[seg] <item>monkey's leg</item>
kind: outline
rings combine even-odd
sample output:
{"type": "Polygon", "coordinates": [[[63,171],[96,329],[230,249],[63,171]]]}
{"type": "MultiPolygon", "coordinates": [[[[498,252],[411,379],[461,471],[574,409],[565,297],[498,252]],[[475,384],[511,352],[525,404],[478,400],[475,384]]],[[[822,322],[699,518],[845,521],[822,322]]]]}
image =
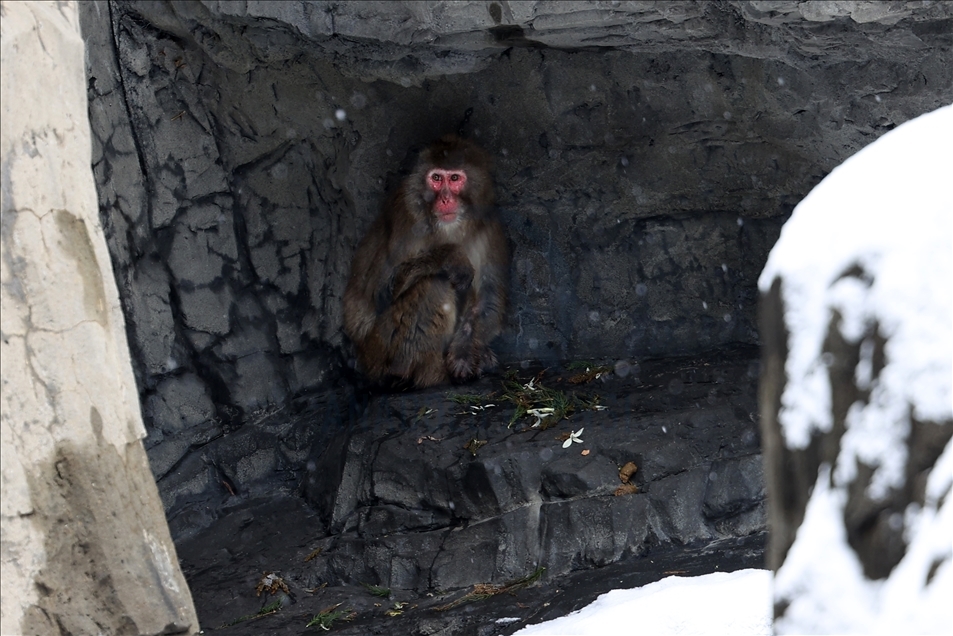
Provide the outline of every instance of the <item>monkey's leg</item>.
{"type": "Polygon", "coordinates": [[[498,285],[492,278],[484,277],[479,295],[470,293],[466,304],[461,313],[461,317],[447,350],[446,365],[451,378],[457,381],[465,381],[476,377],[497,366],[497,358],[488,345],[500,332],[502,324],[503,306],[505,301],[498,285]]]}
{"type": "Polygon", "coordinates": [[[482,335],[480,318],[477,306],[472,306],[464,315],[453,336],[447,349],[445,363],[451,378],[456,381],[466,381],[472,379],[493,368],[497,365],[497,359],[495,355],[486,343],[487,339],[482,335]]]}
{"type": "Polygon", "coordinates": [[[362,366],[369,377],[377,381],[393,378],[410,381],[417,387],[428,386],[446,381],[447,375],[444,353],[457,325],[460,310],[471,286],[473,270],[467,257],[459,247],[454,245],[441,245],[401,264],[395,272],[389,302],[377,315],[373,327],[359,350],[362,366]]]}
{"type": "Polygon", "coordinates": [[[371,379],[382,382],[388,378],[409,381],[419,388],[447,381],[447,371],[444,360],[444,353],[457,324],[459,312],[458,290],[444,276],[432,276],[418,279],[416,284],[406,290],[385,310],[376,318],[374,326],[360,350],[362,367],[371,379]]]}

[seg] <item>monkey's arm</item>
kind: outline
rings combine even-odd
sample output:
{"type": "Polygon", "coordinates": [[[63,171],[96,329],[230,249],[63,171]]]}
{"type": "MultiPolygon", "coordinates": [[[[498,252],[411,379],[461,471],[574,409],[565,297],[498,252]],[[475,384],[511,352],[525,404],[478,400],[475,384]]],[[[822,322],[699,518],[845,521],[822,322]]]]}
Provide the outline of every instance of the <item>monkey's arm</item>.
{"type": "Polygon", "coordinates": [[[493,222],[486,229],[488,244],[488,255],[481,270],[480,291],[474,309],[473,319],[475,320],[474,337],[486,345],[501,332],[506,306],[510,259],[509,249],[501,224],[493,222]]]}
{"type": "Polygon", "coordinates": [[[422,255],[406,260],[397,267],[394,275],[392,287],[392,297],[396,299],[406,292],[422,279],[437,276],[445,277],[459,291],[464,291],[469,288],[474,274],[472,266],[466,256],[457,245],[449,244],[443,244],[423,253],[422,255]]]}
{"type": "Polygon", "coordinates": [[[379,314],[378,305],[378,291],[390,278],[386,255],[387,238],[385,220],[378,216],[356,251],[351,266],[351,274],[346,287],[343,302],[345,332],[354,343],[360,345],[371,331],[379,314]]]}
{"type": "Polygon", "coordinates": [[[456,380],[467,380],[496,366],[497,361],[488,344],[501,332],[506,305],[507,280],[509,269],[509,256],[507,244],[501,228],[498,224],[493,224],[486,229],[489,248],[486,261],[481,269],[480,276],[479,293],[471,293],[447,351],[447,365],[450,373],[456,380]]]}

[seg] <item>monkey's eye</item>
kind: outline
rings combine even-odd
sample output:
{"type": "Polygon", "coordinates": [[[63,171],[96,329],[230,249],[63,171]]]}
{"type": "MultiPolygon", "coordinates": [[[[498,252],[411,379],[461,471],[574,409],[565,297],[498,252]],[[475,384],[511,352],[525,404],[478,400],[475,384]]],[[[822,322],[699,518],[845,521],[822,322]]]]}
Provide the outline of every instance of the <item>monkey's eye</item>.
{"type": "Polygon", "coordinates": [[[437,173],[433,173],[430,178],[435,182],[439,182],[443,179],[441,175],[437,173]]]}
{"type": "Polygon", "coordinates": [[[460,175],[455,173],[450,176],[450,180],[455,182],[460,180],[460,175]]]}

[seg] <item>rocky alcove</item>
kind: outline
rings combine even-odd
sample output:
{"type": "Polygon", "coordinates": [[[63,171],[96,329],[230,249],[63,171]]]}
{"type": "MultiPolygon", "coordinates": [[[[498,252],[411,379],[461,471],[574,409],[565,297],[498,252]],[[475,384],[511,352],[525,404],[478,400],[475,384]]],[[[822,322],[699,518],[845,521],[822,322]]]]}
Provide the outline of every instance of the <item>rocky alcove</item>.
{"type": "Polygon", "coordinates": [[[144,443],[203,627],[248,634],[305,632],[307,617],[341,601],[359,614],[341,633],[502,633],[573,608],[616,584],[645,582],[666,574],[761,565],[765,526],[758,412],[757,277],[793,206],[841,161],[895,126],[953,100],[952,11],[942,3],[671,2],[96,2],[80,4],[100,212],[121,297],[148,436],[144,443]],[[578,409],[554,428],[534,432],[530,416],[507,426],[515,407],[502,399],[502,373],[468,386],[398,394],[369,391],[353,368],[341,327],[341,299],[353,250],[415,151],[443,133],[461,131],[493,154],[499,205],[513,253],[509,318],[496,350],[519,384],[537,382],[607,409],[578,409]],[[542,568],[541,586],[475,603],[455,603],[477,583],[505,588],[542,568]],[[636,463],[635,493],[615,495],[626,463],[636,463]],[[242,622],[276,597],[286,602],[278,613],[242,622]],[[558,437],[581,428],[583,443],[564,449],[558,437]],[[391,588],[391,600],[375,599],[362,584],[391,588]],[[383,614],[396,602],[410,603],[398,617],[383,614]],[[464,405],[460,394],[484,396],[464,405]]]}

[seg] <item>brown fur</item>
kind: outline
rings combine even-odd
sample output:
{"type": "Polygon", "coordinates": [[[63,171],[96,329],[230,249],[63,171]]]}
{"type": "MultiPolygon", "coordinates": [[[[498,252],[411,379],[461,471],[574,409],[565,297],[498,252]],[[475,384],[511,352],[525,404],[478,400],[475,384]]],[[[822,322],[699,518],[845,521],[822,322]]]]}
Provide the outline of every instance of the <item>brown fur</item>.
{"type": "Polygon", "coordinates": [[[355,345],[362,370],[375,382],[405,381],[421,388],[450,380],[466,381],[496,365],[496,358],[487,344],[501,331],[506,295],[509,255],[504,233],[495,215],[489,158],[477,145],[454,136],[445,136],[422,152],[413,171],[389,199],[356,251],[344,299],[344,330],[355,345]],[[456,222],[441,225],[432,210],[433,194],[425,185],[426,173],[433,168],[464,169],[468,180],[459,198],[461,204],[456,222]]]}

